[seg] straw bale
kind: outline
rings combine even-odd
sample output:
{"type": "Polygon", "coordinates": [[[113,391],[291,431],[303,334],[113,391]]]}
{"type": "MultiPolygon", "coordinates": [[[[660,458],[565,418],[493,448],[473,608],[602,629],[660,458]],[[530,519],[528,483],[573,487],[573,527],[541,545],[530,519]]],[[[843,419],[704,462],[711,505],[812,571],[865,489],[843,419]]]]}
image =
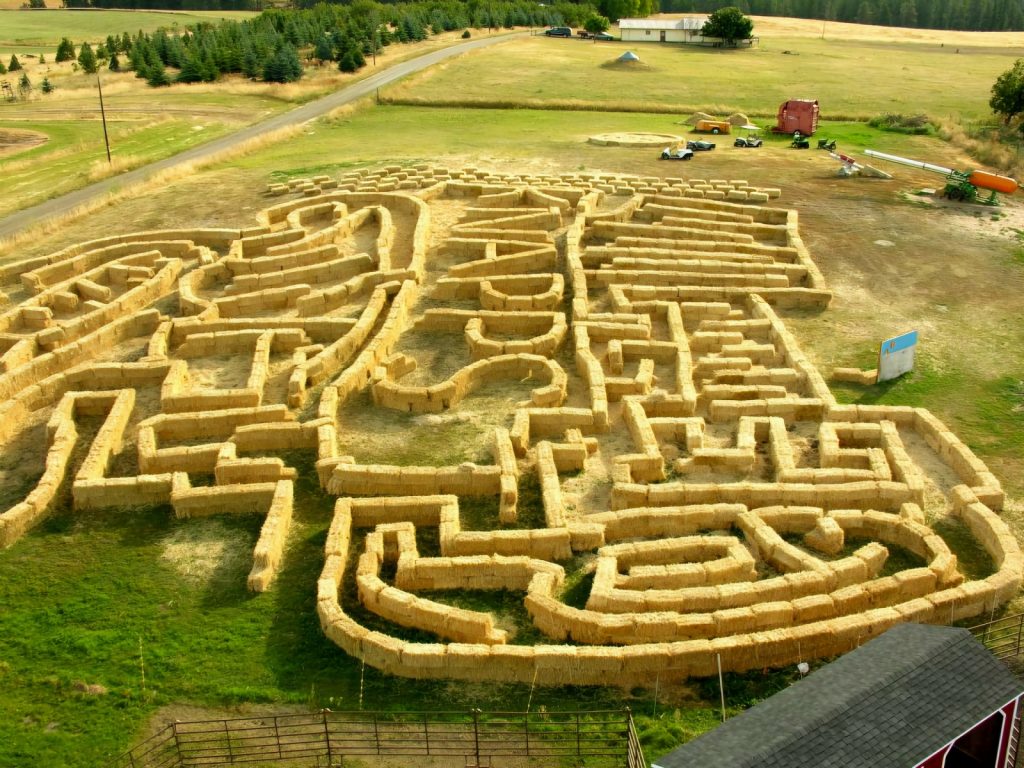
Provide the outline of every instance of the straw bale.
{"type": "Polygon", "coordinates": [[[830,517],[820,517],[817,522],[814,529],[804,537],[805,543],[812,548],[829,555],[836,555],[841,551],[844,545],[844,532],[835,519],[830,517]]]}

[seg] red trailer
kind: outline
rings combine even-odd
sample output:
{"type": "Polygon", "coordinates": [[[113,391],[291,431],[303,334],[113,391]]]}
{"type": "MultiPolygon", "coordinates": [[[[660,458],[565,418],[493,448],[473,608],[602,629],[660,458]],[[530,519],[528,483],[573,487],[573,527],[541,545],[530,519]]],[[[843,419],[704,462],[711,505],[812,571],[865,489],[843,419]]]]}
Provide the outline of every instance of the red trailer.
{"type": "Polygon", "coordinates": [[[778,133],[793,134],[798,131],[801,135],[806,136],[814,134],[817,128],[819,116],[819,105],[817,100],[788,100],[779,107],[777,118],[777,124],[771,131],[778,133]]]}

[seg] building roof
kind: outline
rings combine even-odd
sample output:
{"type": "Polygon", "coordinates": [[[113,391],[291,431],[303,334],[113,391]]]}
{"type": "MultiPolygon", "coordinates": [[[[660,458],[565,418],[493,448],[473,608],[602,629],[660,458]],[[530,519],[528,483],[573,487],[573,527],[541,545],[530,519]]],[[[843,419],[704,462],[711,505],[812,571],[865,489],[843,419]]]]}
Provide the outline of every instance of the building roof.
{"type": "Polygon", "coordinates": [[[620,19],[618,23],[620,31],[624,29],[679,30],[700,30],[709,17],[699,16],[674,19],[620,19]]]}
{"type": "Polygon", "coordinates": [[[1024,692],[1022,685],[968,630],[912,624],[899,625],[702,736],[655,761],[655,768],[904,768],[915,766],[1024,692]]]}

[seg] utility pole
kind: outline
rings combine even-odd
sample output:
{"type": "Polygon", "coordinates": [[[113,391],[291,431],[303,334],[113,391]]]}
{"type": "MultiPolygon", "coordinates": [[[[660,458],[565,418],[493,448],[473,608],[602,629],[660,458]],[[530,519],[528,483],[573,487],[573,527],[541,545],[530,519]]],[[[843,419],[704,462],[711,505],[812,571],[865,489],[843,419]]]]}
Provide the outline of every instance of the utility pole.
{"type": "Polygon", "coordinates": [[[108,165],[112,165],[109,137],[107,127],[100,75],[97,70],[97,83],[99,94],[99,98],[104,136],[107,159],[108,159],[108,165]]]}

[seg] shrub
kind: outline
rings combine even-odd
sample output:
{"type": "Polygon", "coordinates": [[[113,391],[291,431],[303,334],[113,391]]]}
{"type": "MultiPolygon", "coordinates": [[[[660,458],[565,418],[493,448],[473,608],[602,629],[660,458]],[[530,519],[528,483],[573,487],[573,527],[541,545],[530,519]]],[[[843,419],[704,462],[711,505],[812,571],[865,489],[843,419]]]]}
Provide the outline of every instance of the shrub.
{"type": "Polygon", "coordinates": [[[471,36],[470,29],[465,29],[461,36],[462,39],[469,39],[471,36]]]}
{"type": "Polygon", "coordinates": [[[885,113],[869,120],[868,125],[881,130],[915,135],[930,134],[934,131],[927,115],[922,114],[916,115],[906,115],[895,113],[885,113]]]}

